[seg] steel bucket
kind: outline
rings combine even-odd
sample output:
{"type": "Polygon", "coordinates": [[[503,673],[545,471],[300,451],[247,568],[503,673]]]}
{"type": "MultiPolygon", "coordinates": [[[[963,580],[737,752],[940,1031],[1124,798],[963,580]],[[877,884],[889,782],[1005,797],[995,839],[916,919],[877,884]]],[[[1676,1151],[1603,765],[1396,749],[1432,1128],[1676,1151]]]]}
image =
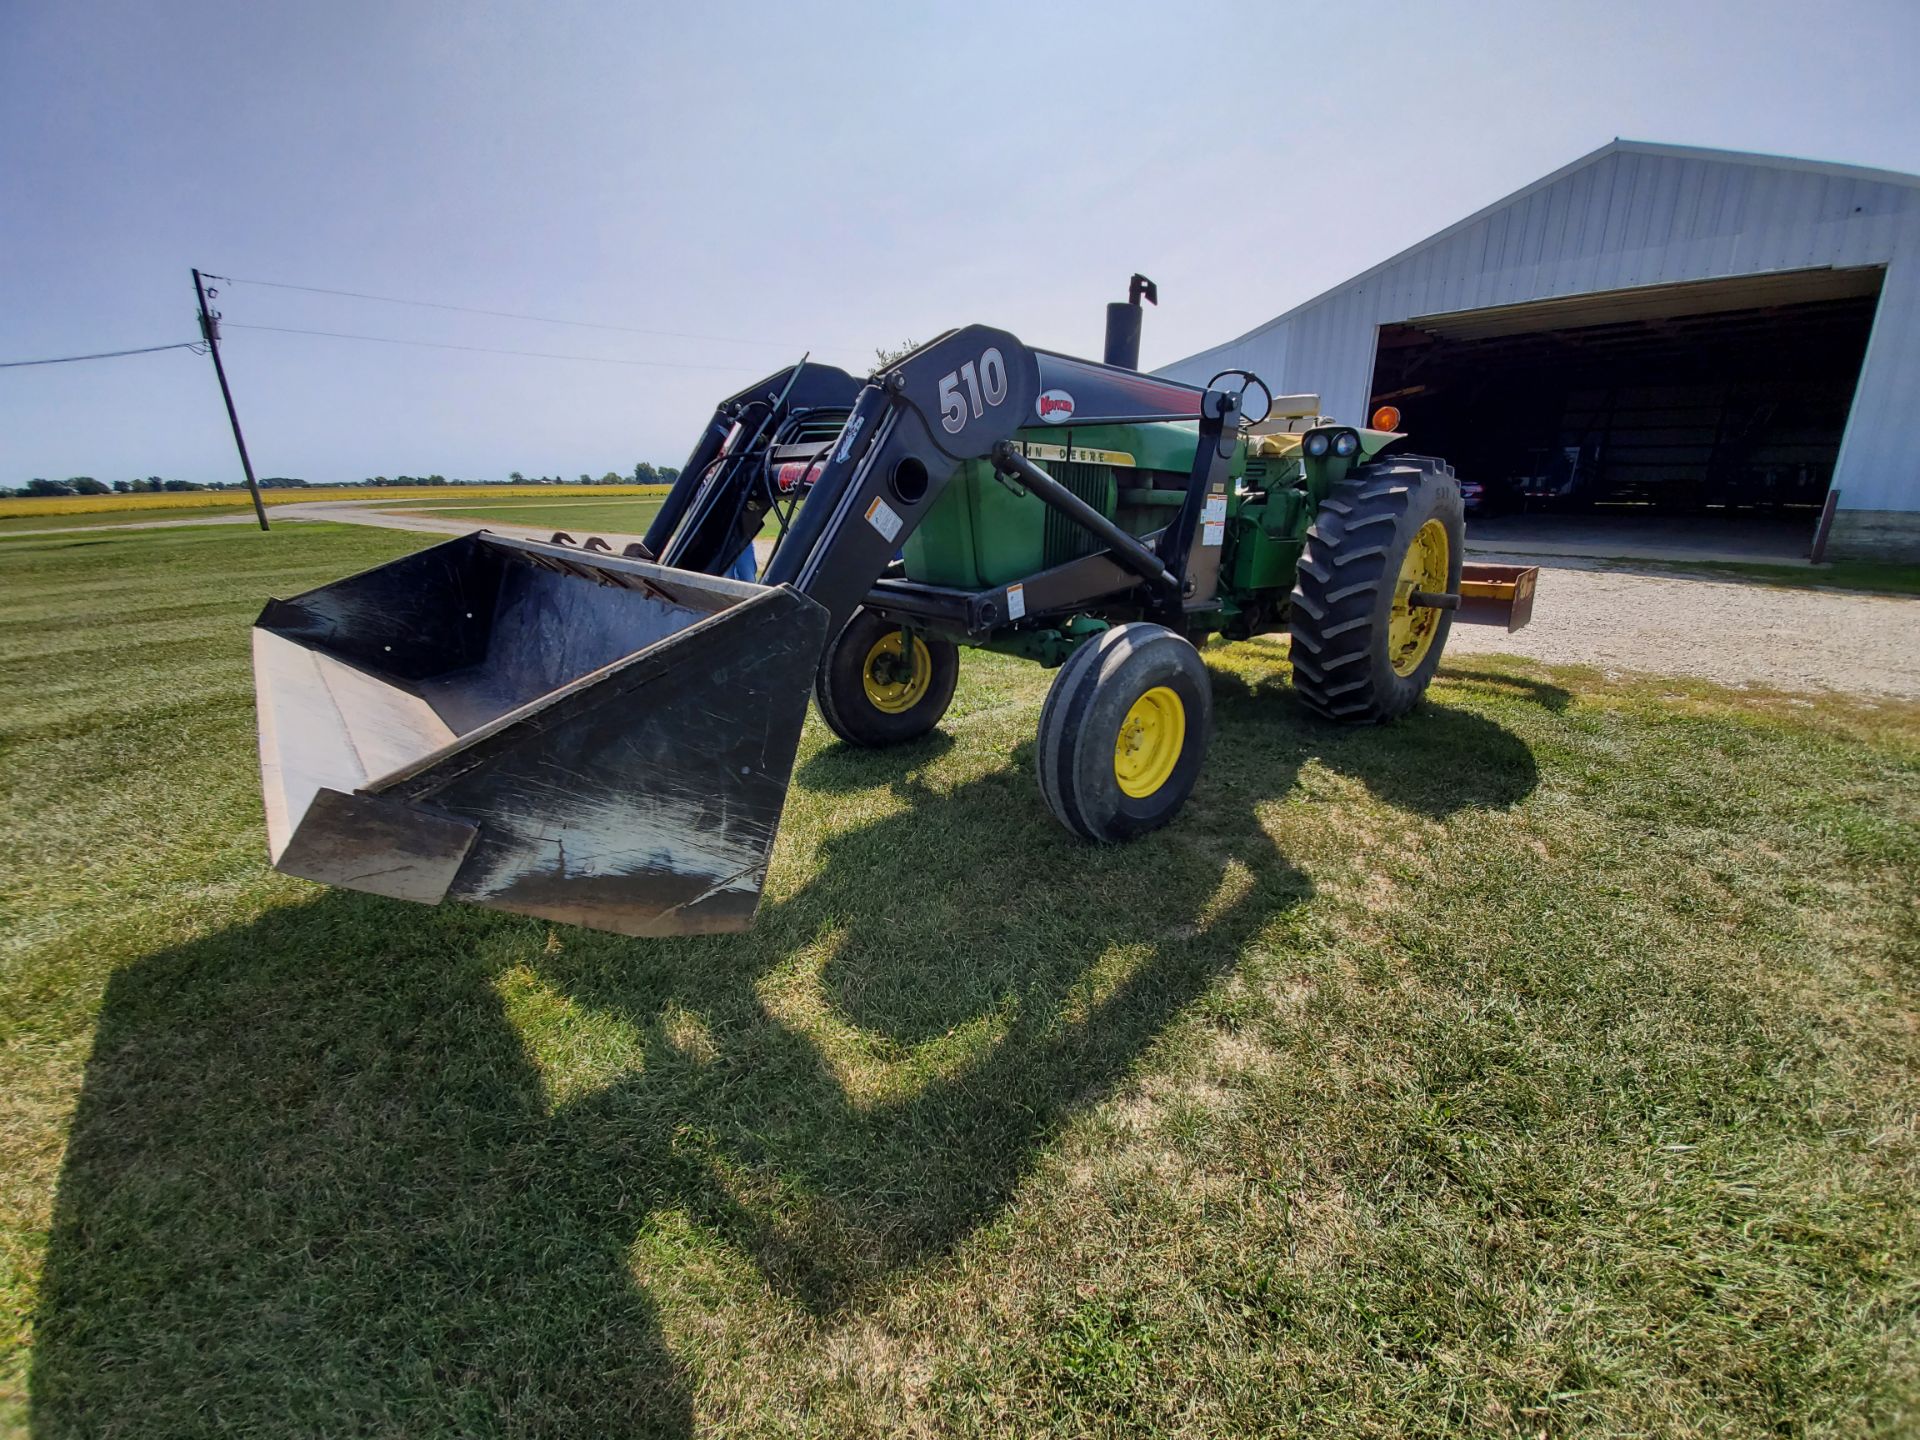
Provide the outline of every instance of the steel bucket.
{"type": "Polygon", "coordinates": [[[385,896],[434,904],[448,898],[636,936],[743,930],[752,920],[781,815],[813,676],[825,641],[826,610],[791,588],[730,581],[596,552],[505,538],[482,531],[266,607],[252,631],[262,779],[271,861],[283,873],[385,896]]]}

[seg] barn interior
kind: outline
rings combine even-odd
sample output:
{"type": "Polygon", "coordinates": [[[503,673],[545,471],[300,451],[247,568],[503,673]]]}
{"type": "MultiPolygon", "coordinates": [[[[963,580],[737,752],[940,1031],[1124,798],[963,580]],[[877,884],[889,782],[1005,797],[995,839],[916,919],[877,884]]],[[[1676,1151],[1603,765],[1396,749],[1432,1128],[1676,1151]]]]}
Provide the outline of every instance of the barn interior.
{"type": "Polygon", "coordinates": [[[1448,456],[1463,481],[1479,482],[1482,532],[1499,517],[1524,516],[1530,533],[1594,529],[1635,541],[1670,537],[1730,543],[1739,550],[1804,557],[1815,539],[1873,322],[1883,270],[1864,267],[1811,270],[1633,289],[1422,317],[1380,328],[1373,380],[1373,405],[1396,405],[1422,451],[1448,456]]]}

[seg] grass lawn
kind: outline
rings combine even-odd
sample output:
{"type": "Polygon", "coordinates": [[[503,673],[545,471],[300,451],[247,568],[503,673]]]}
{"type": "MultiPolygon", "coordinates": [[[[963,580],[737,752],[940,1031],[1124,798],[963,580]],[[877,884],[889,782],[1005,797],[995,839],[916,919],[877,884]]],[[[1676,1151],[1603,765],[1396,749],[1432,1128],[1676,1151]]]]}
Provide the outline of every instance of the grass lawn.
{"type": "Polygon", "coordinates": [[[241,507],[223,504],[200,507],[183,507],[145,510],[137,508],[76,513],[0,516],[0,539],[47,530],[61,530],[158,522],[184,522],[213,519],[219,520],[248,513],[241,507]]]}
{"type": "Polygon", "coordinates": [[[1029,749],[1048,674],[1001,657],[972,656],[942,733],[896,752],[849,752],[810,720],[760,923],[747,936],[644,943],[461,907],[433,910],[313,887],[264,870],[245,629],[260,602],[430,542],[398,532],[311,525],[52,537],[1,546],[1,948],[0,1423],[41,1436],[632,1434],[1912,1435],[1920,1419],[1915,868],[1920,855],[1920,710],[1461,658],[1419,714],[1385,730],[1330,731],[1301,715],[1279,643],[1209,646],[1220,720],[1210,764],[1179,823],[1125,849],[1080,846],[1043,811],[1029,749]]]}

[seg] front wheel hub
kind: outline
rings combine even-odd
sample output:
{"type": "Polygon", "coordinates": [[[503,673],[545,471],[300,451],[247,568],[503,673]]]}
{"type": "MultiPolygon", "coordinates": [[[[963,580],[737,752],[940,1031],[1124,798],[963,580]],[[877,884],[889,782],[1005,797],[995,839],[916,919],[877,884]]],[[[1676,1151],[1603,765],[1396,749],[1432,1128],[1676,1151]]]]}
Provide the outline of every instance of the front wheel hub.
{"type": "Polygon", "coordinates": [[[1416,592],[1446,592],[1451,548],[1445,525],[1437,518],[1427,520],[1416,532],[1404,556],[1397,577],[1389,622],[1388,658],[1395,672],[1403,677],[1412,674],[1424,660],[1441,625],[1441,609],[1412,603],[1416,592]]]}
{"type": "Polygon", "coordinates": [[[1115,744],[1114,761],[1115,777],[1123,793],[1132,798],[1144,798],[1155,793],[1166,783],[1178,762],[1184,746],[1186,727],[1184,706],[1178,694],[1166,686],[1157,686],[1140,695],[1124,717],[1115,744]]]}
{"type": "Polygon", "coordinates": [[[871,646],[864,660],[862,676],[865,696],[875,708],[889,714],[900,714],[912,709],[927,694],[932,682],[933,664],[928,647],[917,635],[912,637],[910,647],[903,644],[903,632],[891,631],[871,646]]]}

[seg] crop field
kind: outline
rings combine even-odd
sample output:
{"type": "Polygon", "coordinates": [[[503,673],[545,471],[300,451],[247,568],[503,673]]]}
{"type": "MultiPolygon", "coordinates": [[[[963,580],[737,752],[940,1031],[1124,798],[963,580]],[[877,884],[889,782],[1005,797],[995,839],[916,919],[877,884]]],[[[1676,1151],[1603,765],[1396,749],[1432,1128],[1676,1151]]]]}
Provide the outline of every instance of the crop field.
{"type": "MultiPolygon", "coordinates": [[[[252,502],[247,490],[219,490],[53,497],[0,497],[0,534],[15,522],[76,523],[73,518],[113,514],[117,519],[174,518],[171,512],[248,510],[252,502]]],[[[537,486],[501,484],[450,486],[335,486],[262,490],[262,500],[268,506],[342,500],[373,504],[429,498],[459,501],[532,496],[545,499],[567,496],[604,498],[628,496],[663,496],[670,487],[662,485],[563,485],[537,486]]]]}
{"type": "Polygon", "coordinates": [[[21,538],[0,548],[0,1098],[0,1429],[42,1437],[211,1435],[1895,1436],[1920,1428],[1920,922],[1920,709],[1460,656],[1407,721],[1365,732],[1321,727],[1291,700],[1284,643],[1209,644],[1219,726],[1196,796],[1175,825],[1126,848],[1088,849],[1055,825],[1034,791],[1030,745],[1049,673],[1003,657],[971,655],[943,730],[897,751],[851,752],[810,719],[759,924],[744,936],[637,942],[474,909],[414,907],[277,877],[264,866],[246,628],[261,603],[431,542],[425,536],[315,524],[21,538]]]}

